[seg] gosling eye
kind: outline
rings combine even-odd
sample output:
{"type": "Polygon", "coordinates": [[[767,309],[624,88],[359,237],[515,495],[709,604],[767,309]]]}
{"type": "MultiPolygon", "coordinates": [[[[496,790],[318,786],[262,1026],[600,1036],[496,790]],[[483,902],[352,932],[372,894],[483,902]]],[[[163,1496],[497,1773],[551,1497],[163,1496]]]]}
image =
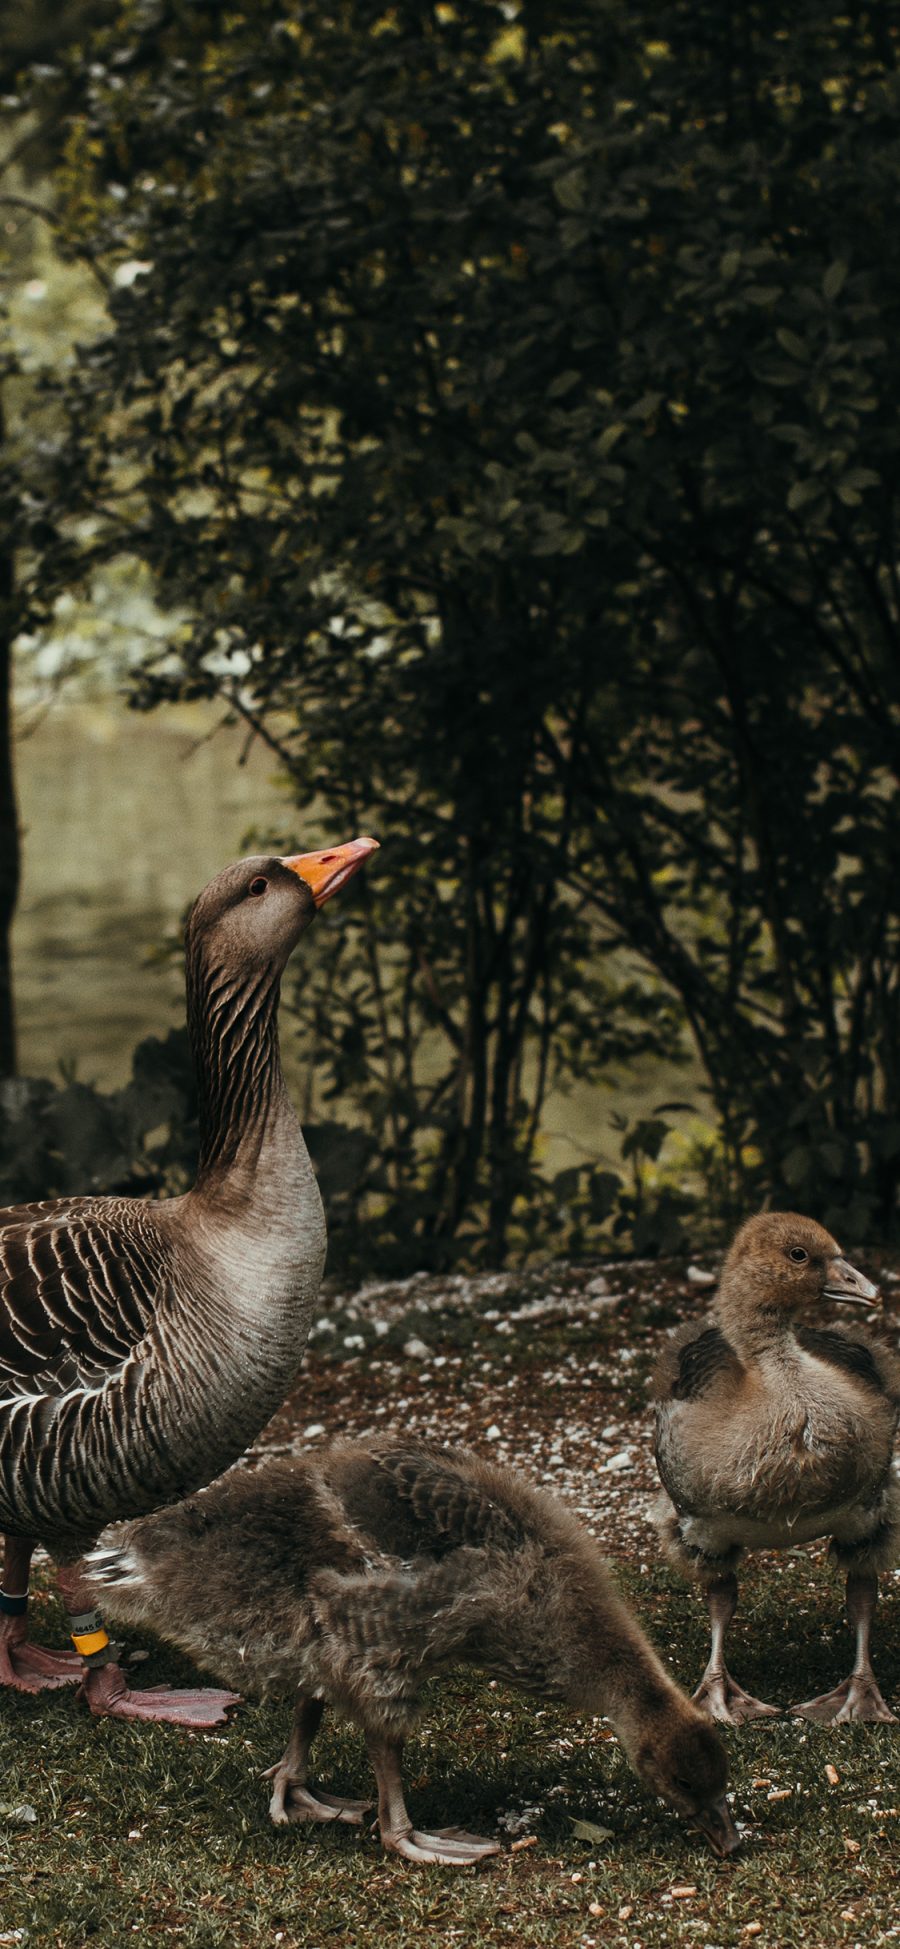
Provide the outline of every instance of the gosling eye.
{"type": "Polygon", "coordinates": [[[250,896],[258,897],[264,894],[267,890],[268,882],[264,876],[257,876],[250,883],[248,890],[250,896]]]}
{"type": "Polygon", "coordinates": [[[794,1245],[790,1250],[789,1256],[794,1263],[799,1265],[807,1262],[809,1256],[807,1252],[803,1247],[794,1245]]]}

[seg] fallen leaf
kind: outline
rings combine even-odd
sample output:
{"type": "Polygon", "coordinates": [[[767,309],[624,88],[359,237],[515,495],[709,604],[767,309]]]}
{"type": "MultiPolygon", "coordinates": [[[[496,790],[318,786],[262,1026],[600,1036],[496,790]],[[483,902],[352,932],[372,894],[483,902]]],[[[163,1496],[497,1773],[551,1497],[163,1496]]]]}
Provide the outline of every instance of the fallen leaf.
{"type": "Polygon", "coordinates": [[[619,1921],[629,1921],[632,1917],[634,1913],[634,1909],[633,1905],[627,1904],[619,1908],[618,1915],[619,1921]]]}
{"type": "Polygon", "coordinates": [[[831,1785],[838,1785],[840,1778],[838,1770],[833,1764],[829,1763],[825,1765],[825,1775],[831,1785]]]}
{"type": "Polygon", "coordinates": [[[588,1820],[570,1818],[574,1837],[588,1842],[599,1844],[613,1838],[613,1830],[596,1824],[588,1820]]]}
{"type": "Polygon", "coordinates": [[[512,1842],[510,1851],[521,1851],[533,1847],[537,1845],[537,1836],[532,1835],[519,1838],[512,1842]]]}
{"type": "Polygon", "coordinates": [[[673,1899],[684,1899],[693,1897],[697,1895],[698,1890],[696,1885],[676,1885],[669,1891],[673,1899]]]}

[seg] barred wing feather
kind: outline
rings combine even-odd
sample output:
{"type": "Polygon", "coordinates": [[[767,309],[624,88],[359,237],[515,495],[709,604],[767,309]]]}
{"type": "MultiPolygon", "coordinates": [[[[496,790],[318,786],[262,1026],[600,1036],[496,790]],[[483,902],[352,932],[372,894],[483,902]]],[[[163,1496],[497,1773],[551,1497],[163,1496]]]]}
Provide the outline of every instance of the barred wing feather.
{"type": "Polygon", "coordinates": [[[169,1251],[146,1208],[137,1201],[97,1199],[13,1209],[0,1227],[0,1398],[47,1387],[54,1392],[118,1368],[145,1333],[169,1280],[169,1251]]]}

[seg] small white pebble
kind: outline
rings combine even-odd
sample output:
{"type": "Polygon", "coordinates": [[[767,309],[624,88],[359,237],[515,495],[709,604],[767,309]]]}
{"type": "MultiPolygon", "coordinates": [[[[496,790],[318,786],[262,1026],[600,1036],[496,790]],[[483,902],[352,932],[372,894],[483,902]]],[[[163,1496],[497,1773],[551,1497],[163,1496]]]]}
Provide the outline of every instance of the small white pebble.
{"type": "Polygon", "coordinates": [[[716,1284],[715,1275],[696,1265],[692,1264],[687,1267],[686,1278],[688,1283],[697,1287],[708,1287],[716,1284]]]}
{"type": "Polygon", "coordinates": [[[403,1352],[406,1357],[418,1360],[430,1358],[430,1350],[420,1338],[412,1337],[404,1343],[403,1352]]]}
{"type": "Polygon", "coordinates": [[[323,1435],[326,1431],[325,1424],[319,1422],[315,1422],[307,1425],[303,1431],[303,1438],[307,1440],[313,1440],[323,1435]]]}
{"type": "Polygon", "coordinates": [[[485,1431],[485,1440],[493,1442],[501,1438],[501,1429],[496,1423],[492,1423],[485,1431]]]}

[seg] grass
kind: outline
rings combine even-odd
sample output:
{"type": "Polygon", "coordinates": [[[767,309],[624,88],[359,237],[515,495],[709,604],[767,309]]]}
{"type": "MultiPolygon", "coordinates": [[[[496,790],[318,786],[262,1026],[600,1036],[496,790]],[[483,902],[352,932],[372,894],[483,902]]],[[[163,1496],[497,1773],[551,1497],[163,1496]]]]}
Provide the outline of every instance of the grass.
{"type": "MultiPolygon", "coordinates": [[[[734,1812],[747,1831],[742,1853],[725,1864],[638,1786],[608,1728],[533,1703],[471,1675],[456,1673],[432,1688],[421,1729],[407,1750],[405,1774],[410,1810],[418,1826],[455,1824],[489,1835],[510,1815],[519,1845],[477,1869],[415,1868],[384,1855],[370,1830],[271,1827],[262,1772],[284,1749],[290,1707],[244,1705],[227,1731],[211,1736],[92,1720],[68,1692],[0,1697],[0,1940],[47,1949],[156,1949],[170,1943],[188,1949],[529,1949],[795,1949],[900,1943],[900,1726],[818,1728],[788,1718],[729,1732],[734,1812]],[[608,1831],[606,1839],[579,1840],[572,1823],[585,1819],[608,1831]],[[38,1818],[26,1825],[12,1811],[24,1802],[38,1818]]],[[[682,1684],[695,1685],[707,1653],[703,1608],[667,1573],[645,1536],[621,1521],[649,1489],[643,1373],[666,1315],[679,1310],[672,1282],[613,1319],[539,1330],[499,1335],[503,1361],[512,1352],[516,1392],[507,1396],[510,1366],[496,1367],[478,1394],[479,1362],[491,1321],[424,1322],[449,1351],[463,1324],[479,1328],[458,1369],[443,1367],[430,1388],[417,1365],[381,1344],[382,1363],[310,1359],[296,1418],[361,1431],[381,1401],[402,1402],[404,1425],[424,1427],[439,1413],[448,1439],[458,1439],[512,1402],[518,1448],[563,1429],[566,1465],[597,1500],[599,1532],[618,1558],[617,1573],[682,1684]],[[612,1402],[617,1415],[632,1415],[641,1474],[591,1476],[612,1402]],[[554,1364],[574,1358],[578,1396],[551,1386],[554,1364]],[[580,1385],[592,1352],[601,1372],[590,1393],[580,1385]],[[578,1425],[598,1431],[578,1456],[573,1452],[578,1425]],[[628,1342],[628,1365],[616,1360],[616,1341],[628,1342]]],[[[828,1688],[849,1671],[853,1648],[841,1615],[841,1585],[818,1550],[755,1558],[748,1563],[730,1649],[734,1675],[760,1696],[786,1703],[828,1688]]],[[[371,1786],[361,1739],[350,1727],[327,1721],[316,1747],[317,1776],[334,1790],[360,1794],[371,1786]]],[[[900,1572],[885,1580],[875,1637],[876,1670],[889,1700],[900,1694],[900,1572]]],[[[135,1683],[193,1682],[192,1669],[157,1645],[135,1683]]],[[[63,1614],[49,1592],[34,1605],[35,1636],[62,1644],[63,1614]]]]}
{"type": "MultiPolygon", "coordinates": [[[[269,1826],[262,1770],[282,1750],[288,1708],[245,1706],[230,1729],[214,1737],[90,1720],[68,1692],[3,1700],[2,1806],[31,1805],[38,1821],[26,1826],[0,1813],[0,1939],[62,1949],[175,1942],[189,1949],[271,1944],[287,1949],[434,1948],[455,1943],[562,1949],[660,1949],[660,1945],[872,1945],[900,1939],[895,1919],[900,1891],[900,1734],[892,1727],[815,1728],[787,1721],[729,1734],[735,1809],[748,1831],[742,1856],[724,1865],[641,1791],[605,1726],[573,1721],[463,1674],[434,1687],[420,1733],[407,1750],[406,1776],[411,1810],[420,1825],[455,1823],[490,1834],[500,1812],[526,1812],[522,1846],[478,1870],[412,1869],[383,1855],[370,1832],[269,1826]],[[576,1840],[572,1822],[585,1818],[611,1831],[601,1842],[576,1840]]],[[[831,1575],[799,1556],[749,1579],[742,1626],[734,1631],[734,1668],[747,1685],[785,1700],[825,1686],[846,1670],[850,1648],[831,1575]]],[[[699,1671],[703,1654],[703,1622],[662,1570],[629,1580],[657,1638],[686,1682],[699,1671]]],[[[318,1775],[338,1791],[359,1792],[368,1775],[361,1740],[338,1723],[320,1735],[318,1775]]],[[[180,1660],[158,1648],[140,1669],[140,1683],[189,1677],[180,1660]]],[[[888,1602],[880,1638],[880,1665],[888,1682],[897,1672],[897,1633],[888,1602]]],[[[39,1609],[45,1635],[63,1623],[50,1601],[39,1609]]]]}

